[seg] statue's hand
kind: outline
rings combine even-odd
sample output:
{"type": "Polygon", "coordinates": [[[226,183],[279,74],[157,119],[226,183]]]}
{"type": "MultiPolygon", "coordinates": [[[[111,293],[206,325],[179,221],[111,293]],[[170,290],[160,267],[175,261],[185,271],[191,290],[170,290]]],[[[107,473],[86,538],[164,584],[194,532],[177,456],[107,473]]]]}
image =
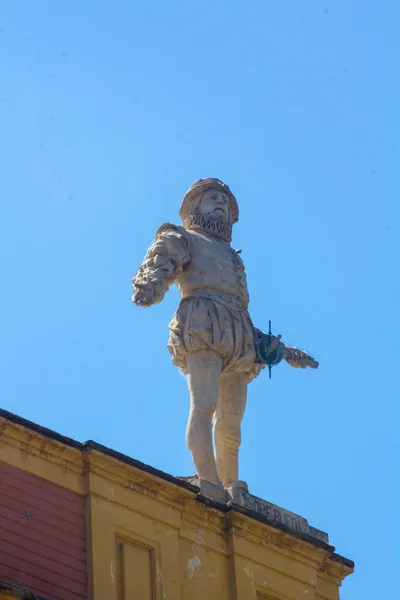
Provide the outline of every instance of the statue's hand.
{"type": "Polygon", "coordinates": [[[289,358],[286,358],[286,362],[291,366],[294,368],[300,368],[304,369],[308,366],[307,361],[306,359],[298,355],[296,355],[289,358]]]}
{"type": "Polygon", "coordinates": [[[154,302],[154,292],[153,288],[149,287],[137,288],[139,287],[134,287],[134,293],[132,297],[132,301],[138,306],[147,307],[151,306],[154,302]]]}

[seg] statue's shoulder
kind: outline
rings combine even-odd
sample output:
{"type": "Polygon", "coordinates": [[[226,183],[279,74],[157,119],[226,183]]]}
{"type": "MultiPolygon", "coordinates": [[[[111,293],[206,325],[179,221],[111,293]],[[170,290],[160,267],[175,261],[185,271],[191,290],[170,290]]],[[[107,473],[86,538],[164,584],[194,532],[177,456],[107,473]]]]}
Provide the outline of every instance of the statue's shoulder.
{"type": "Polygon", "coordinates": [[[179,226],[169,222],[167,222],[163,224],[157,229],[155,237],[157,238],[158,237],[162,234],[168,231],[172,231],[180,234],[187,238],[187,231],[181,226],[179,226]]]}

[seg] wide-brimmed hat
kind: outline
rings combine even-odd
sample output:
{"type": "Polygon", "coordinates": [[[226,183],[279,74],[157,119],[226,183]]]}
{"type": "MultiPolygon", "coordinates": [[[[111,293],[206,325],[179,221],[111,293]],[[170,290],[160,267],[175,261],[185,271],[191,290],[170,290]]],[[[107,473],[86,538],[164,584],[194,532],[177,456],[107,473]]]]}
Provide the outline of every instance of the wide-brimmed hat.
{"type": "Polygon", "coordinates": [[[239,216],[239,208],[235,197],[230,190],[230,188],[220,180],[216,178],[207,178],[203,179],[200,179],[191,185],[183,199],[179,214],[183,222],[189,216],[192,200],[198,195],[203,193],[209,189],[217,189],[227,194],[230,202],[231,215],[232,219],[232,223],[237,223],[239,216]]]}

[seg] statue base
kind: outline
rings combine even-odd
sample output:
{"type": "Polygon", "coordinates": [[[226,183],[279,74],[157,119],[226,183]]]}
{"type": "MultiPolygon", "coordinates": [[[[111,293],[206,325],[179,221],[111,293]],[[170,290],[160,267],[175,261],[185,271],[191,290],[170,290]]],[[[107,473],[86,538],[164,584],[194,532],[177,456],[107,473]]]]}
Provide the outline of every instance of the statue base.
{"type": "Polygon", "coordinates": [[[329,543],[329,539],[328,534],[310,525],[307,519],[297,514],[262,499],[249,493],[247,483],[243,481],[239,481],[226,488],[221,487],[205,480],[200,479],[196,476],[179,478],[199,488],[199,495],[212,501],[222,504],[240,506],[260,517],[274,524],[298,533],[329,543]]]}

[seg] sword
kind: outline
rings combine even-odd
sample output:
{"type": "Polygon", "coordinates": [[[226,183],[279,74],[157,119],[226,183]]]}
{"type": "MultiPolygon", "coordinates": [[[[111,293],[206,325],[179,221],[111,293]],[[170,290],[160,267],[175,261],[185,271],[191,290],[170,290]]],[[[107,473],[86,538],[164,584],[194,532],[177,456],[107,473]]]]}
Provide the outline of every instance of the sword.
{"type": "Polygon", "coordinates": [[[286,346],[281,340],[282,335],[274,336],[271,330],[271,321],[269,321],[269,330],[268,334],[261,333],[258,344],[258,349],[261,359],[265,362],[268,367],[270,379],[272,375],[271,370],[273,366],[279,364],[282,360],[286,360],[291,367],[298,368],[304,368],[309,367],[313,369],[317,369],[319,364],[310,353],[294,346],[286,346]]]}

